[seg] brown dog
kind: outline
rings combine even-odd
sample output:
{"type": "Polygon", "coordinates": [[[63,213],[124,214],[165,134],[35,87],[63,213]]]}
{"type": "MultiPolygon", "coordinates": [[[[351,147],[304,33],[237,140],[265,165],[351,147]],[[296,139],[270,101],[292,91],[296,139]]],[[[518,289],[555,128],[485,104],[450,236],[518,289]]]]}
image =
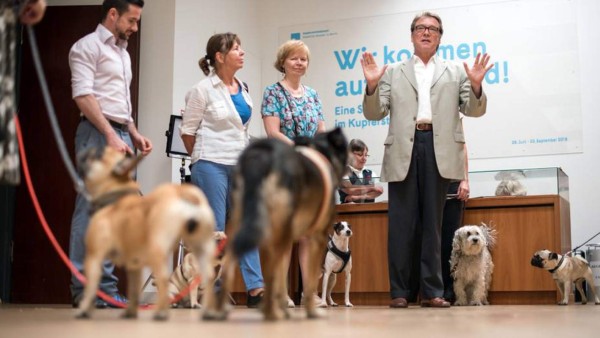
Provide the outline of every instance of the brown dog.
{"type": "Polygon", "coordinates": [[[228,313],[226,294],[231,285],[235,260],[242,254],[259,246],[265,252],[263,270],[265,285],[265,292],[261,307],[266,320],[276,320],[288,316],[286,274],[293,243],[303,237],[308,239],[310,266],[303,280],[307,316],[312,319],[320,315],[312,295],[316,292],[328,227],[332,223],[334,214],[334,193],[345,169],[348,154],[346,139],[339,128],[327,133],[319,133],[312,139],[296,139],[296,148],[275,139],[263,139],[251,143],[240,156],[235,172],[232,199],[232,218],[230,223],[234,228],[232,245],[225,258],[223,277],[225,283],[216,302],[208,302],[203,315],[205,319],[225,319],[228,313]]]}
{"type": "Polygon", "coordinates": [[[215,251],[215,243],[213,236],[215,222],[214,215],[203,193],[196,186],[188,185],[165,184],[160,186],[147,196],[140,196],[138,184],[132,179],[132,171],[141,159],[127,156],[109,147],[104,149],[91,149],[81,154],[78,158],[80,170],[91,199],[92,211],[96,210],[91,217],[86,237],[86,252],[84,267],[87,281],[77,317],[88,318],[101,276],[101,268],[103,260],[110,259],[117,265],[124,266],[127,271],[129,303],[124,316],[128,318],[136,318],[141,288],[141,269],[147,265],[152,269],[158,291],[158,296],[154,318],[158,320],[166,320],[169,303],[168,286],[169,274],[167,263],[171,252],[182,238],[187,248],[199,258],[199,266],[203,276],[204,289],[212,293],[212,283],[206,283],[214,274],[211,262],[215,251]]]}

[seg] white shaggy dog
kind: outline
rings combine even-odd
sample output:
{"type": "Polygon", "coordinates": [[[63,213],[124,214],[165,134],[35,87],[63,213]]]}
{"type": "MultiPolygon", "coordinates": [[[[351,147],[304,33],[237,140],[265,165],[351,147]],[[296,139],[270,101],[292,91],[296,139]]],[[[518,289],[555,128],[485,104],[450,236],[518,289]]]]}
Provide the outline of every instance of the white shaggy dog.
{"type": "Polygon", "coordinates": [[[471,225],[466,225],[456,230],[453,240],[453,246],[450,263],[451,267],[451,274],[454,280],[454,289],[456,297],[456,301],[454,305],[464,306],[465,305],[485,305],[489,304],[487,298],[494,266],[492,260],[490,252],[496,241],[496,231],[483,223],[481,226],[471,225]]]}

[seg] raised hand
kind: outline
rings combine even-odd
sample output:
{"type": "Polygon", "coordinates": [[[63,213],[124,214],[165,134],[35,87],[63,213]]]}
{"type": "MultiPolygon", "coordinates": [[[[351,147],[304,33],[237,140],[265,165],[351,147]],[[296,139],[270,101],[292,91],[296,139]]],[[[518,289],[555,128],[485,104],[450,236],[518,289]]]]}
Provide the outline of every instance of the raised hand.
{"type": "Polygon", "coordinates": [[[494,66],[493,62],[488,65],[490,57],[486,52],[482,57],[480,53],[478,53],[472,67],[470,69],[465,61],[463,62],[464,68],[469,79],[470,80],[473,91],[477,96],[481,96],[481,85],[486,73],[494,66]]]}
{"type": "Polygon", "coordinates": [[[370,94],[375,90],[379,81],[387,69],[387,64],[381,68],[377,65],[373,56],[371,52],[364,52],[360,61],[363,71],[364,76],[367,83],[367,93],[370,94]]]}

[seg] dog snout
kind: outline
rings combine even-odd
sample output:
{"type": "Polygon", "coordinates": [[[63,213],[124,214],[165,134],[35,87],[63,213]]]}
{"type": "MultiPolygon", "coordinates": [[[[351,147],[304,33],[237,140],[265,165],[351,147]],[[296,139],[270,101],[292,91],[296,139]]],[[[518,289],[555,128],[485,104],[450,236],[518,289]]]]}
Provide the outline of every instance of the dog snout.
{"type": "Polygon", "coordinates": [[[346,234],[347,236],[351,236],[352,234],[352,232],[349,228],[347,231],[346,229],[346,234]]]}
{"type": "Polygon", "coordinates": [[[531,265],[536,267],[543,268],[543,259],[538,255],[534,255],[531,260],[531,265]]]}
{"type": "Polygon", "coordinates": [[[472,242],[475,244],[477,244],[479,240],[477,237],[473,237],[475,238],[472,238],[472,242]]]}

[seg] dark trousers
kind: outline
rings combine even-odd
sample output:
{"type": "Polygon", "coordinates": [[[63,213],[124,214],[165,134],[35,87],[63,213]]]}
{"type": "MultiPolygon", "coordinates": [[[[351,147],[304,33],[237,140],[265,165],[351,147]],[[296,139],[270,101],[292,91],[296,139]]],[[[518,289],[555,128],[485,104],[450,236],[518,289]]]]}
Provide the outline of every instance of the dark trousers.
{"type": "Polygon", "coordinates": [[[452,244],[454,233],[462,224],[465,202],[454,197],[457,193],[460,182],[452,182],[449,187],[448,194],[452,195],[446,200],[443,214],[442,231],[441,255],[442,263],[442,275],[444,286],[444,299],[452,301],[455,299],[453,288],[453,279],[450,274],[450,259],[452,248],[452,244]]]}
{"type": "Polygon", "coordinates": [[[423,298],[428,299],[436,297],[442,297],[444,288],[441,269],[441,239],[442,217],[449,181],[440,176],[435,157],[432,131],[416,131],[411,161],[406,180],[399,182],[389,182],[388,264],[391,298],[410,298],[416,293],[417,283],[423,298]],[[415,280],[415,274],[420,277],[415,280]]]}

